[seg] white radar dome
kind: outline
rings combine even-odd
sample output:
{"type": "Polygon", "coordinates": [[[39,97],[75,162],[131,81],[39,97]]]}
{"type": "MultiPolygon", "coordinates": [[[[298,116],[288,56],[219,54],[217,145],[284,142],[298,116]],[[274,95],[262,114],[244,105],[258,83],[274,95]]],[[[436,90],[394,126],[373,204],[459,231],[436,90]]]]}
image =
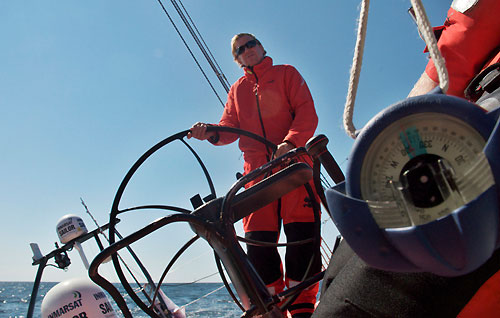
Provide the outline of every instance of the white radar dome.
{"type": "Polygon", "coordinates": [[[65,244],[74,239],[89,232],[87,230],[87,229],[83,221],[80,217],[71,214],[67,214],[58,221],[56,229],[61,243],[65,244]]]}
{"type": "Polygon", "coordinates": [[[62,282],[51,288],[44,298],[41,306],[42,318],[118,318],[107,296],[102,289],[88,278],[74,278],[62,282]]]}

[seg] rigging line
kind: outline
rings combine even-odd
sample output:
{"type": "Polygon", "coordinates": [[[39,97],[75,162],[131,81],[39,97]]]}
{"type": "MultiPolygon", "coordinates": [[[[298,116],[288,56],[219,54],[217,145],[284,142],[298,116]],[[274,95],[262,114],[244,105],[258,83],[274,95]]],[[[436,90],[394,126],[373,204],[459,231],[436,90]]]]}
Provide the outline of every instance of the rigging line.
{"type": "Polygon", "coordinates": [[[320,179],[322,184],[324,188],[331,188],[331,186],[325,175],[320,171],[320,179]]]}
{"type": "Polygon", "coordinates": [[[199,298],[192,301],[182,306],[180,306],[181,309],[189,306],[214,293],[225,287],[224,285],[223,285],[218,288],[200,297],[199,298]]]}
{"type": "Polygon", "coordinates": [[[326,257],[325,256],[322,252],[321,254],[322,266],[322,270],[325,270],[328,265],[330,261],[330,259],[326,257]]]}
{"type": "MultiPolygon", "coordinates": [[[[130,275],[136,283],[136,284],[140,286],[141,284],[136,277],[137,273],[138,272],[132,270],[121,256],[120,254],[116,253],[118,258],[123,264],[129,273],[130,275]],[[134,273],[134,271],[135,272],[135,276],[134,273]]],[[[101,234],[104,236],[108,243],[110,242],[110,241],[106,235],[102,230],[101,228],[92,214],[89,210],[83,199],[80,197],[82,205],[83,205],[85,209],[87,214],[89,214],[91,218],[95,224],[99,229],[101,234]]]]}
{"type": "Polygon", "coordinates": [[[339,166],[345,165],[343,164],[346,163],[349,159],[347,156],[340,164],[339,162],[339,166]]]}
{"type": "Polygon", "coordinates": [[[192,258],[187,260],[183,263],[178,265],[177,266],[172,268],[172,269],[168,272],[173,273],[186,267],[187,265],[195,262],[206,255],[213,252],[211,251],[213,250],[208,250],[192,258]]]}
{"type": "Polygon", "coordinates": [[[202,277],[190,282],[182,283],[173,284],[171,283],[168,284],[167,287],[176,287],[183,286],[187,285],[194,284],[202,280],[209,278],[218,274],[219,274],[219,272],[215,272],[215,273],[210,274],[206,276],[202,277]]]}
{"type": "Polygon", "coordinates": [[[321,186],[322,184],[323,189],[328,189],[333,188],[327,183],[329,182],[324,182],[326,181],[322,179],[321,182],[321,186]]]}
{"type": "Polygon", "coordinates": [[[324,225],[328,223],[331,219],[329,218],[324,219],[321,223],[321,225],[324,225]]]}
{"type": "Polygon", "coordinates": [[[194,55],[191,49],[187,43],[177,27],[169,14],[166,9],[161,0],[157,0],[166,15],[172,24],[174,28],[184,44],[188,51],[200,70],[207,81],[212,90],[217,97],[222,106],[223,107],[224,107],[224,103],[217,92],[206,74],[198,61],[194,55]]]}
{"type": "MultiPolygon", "coordinates": [[[[325,244],[321,244],[320,246],[321,250],[321,253],[324,258],[328,260],[329,263],[331,253],[328,253],[329,250],[323,245],[325,244]]],[[[323,239],[322,241],[324,241],[323,239]]]]}
{"type": "Polygon", "coordinates": [[[188,18],[193,27],[196,32],[197,36],[200,38],[204,48],[206,49],[211,59],[216,67],[214,71],[221,82],[223,86],[228,94],[229,90],[230,84],[222,70],[202,36],[188,12],[185,8],[181,0],[178,0],[181,6],[188,18]]]}
{"type": "Polygon", "coordinates": [[[326,255],[331,255],[332,253],[332,251],[326,242],[322,237],[321,240],[321,246],[320,244],[321,249],[325,252],[326,255]]]}
{"type": "MultiPolygon", "coordinates": [[[[171,2],[178,13],[181,19],[190,33],[195,42],[209,64],[223,86],[227,94],[229,91],[229,86],[223,81],[217,68],[213,60],[210,56],[205,48],[206,42],[204,46],[199,37],[195,32],[193,28],[184,14],[178,5],[175,0],[171,0],[171,2]]],[[[192,21],[191,19],[191,23],[193,23],[192,21]]]]}
{"type": "Polygon", "coordinates": [[[81,202],[85,209],[87,213],[90,216],[94,223],[97,227],[99,229],[99,233],[103,235],[109,244],[109,240],[107,236],[99,225],[97,221],[91,213],[88,208],[83,199],[80,197],[81,202]]]}

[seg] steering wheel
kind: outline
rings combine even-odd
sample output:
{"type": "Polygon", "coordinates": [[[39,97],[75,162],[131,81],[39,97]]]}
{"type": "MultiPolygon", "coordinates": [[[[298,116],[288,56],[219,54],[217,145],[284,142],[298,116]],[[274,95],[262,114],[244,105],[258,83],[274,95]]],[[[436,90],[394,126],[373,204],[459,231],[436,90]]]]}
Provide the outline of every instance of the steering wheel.
{"type": "MultiPolygon", "coordinates": [[[[176,206],[162,205],[147,205],[130,207],[123,209],[119,208],[123,195],[131,179],[144,162],[160,149],[173,142],[178,141],[185,145],[196,159],[203,171],[207,183],[210,189],[209,199],[215,200],[216,194],[212,180],[204,164],[192,147],[188,145],[184,139],[190,130],[184,130],[161,141],[152,147],[139,158],[130,169],[122,181],[115,196],[110,214],[109,233],[110,246],[99,254],[93,261],[89,270],[89,274],[94,281],[110,293],[126,317],[130,314],[125,302],[114,286],[98,274],[98,266],[107,258],[111,256],[115,269],[121,283],[134,302],[146,313],[152,317],[158,317],[159,311],[155,309],[155,302],[157,298],[163,311],[166,306],[162,301],[161,297],[157,297],[161,284],[168,271],[183,252],[201,236],[196,235],[183,246],[171,260],[164,272],[153,296],[145,295],[149,304],[145,303],[136,293],[126,278],[117,251],[123,248],[127,248],[144,274],[150,285],[156,286],[147,270],[142,264],[129,245],[156,230],[168,224],[179,222],[187,222],[194,228],[198,227],[216,233],[218,230],[215,225],[207,224],[206,220],[194,214],[190,210],[176,206]],[[116,228],[118,216],[128,212],[145,210],[154,209],[175,212],[173,214],[157,220],[136,232],[124,238],[120,236],[116,228]]],[[[220,204],[221,216],[227,215],[223,219],[224,227],[233,226],[233,220],[228,221],[228,213],[237,190],[254,175],[247,175],[239,180],[220,204]]],[[[233,133],[248,137],[261,142],[274,153],[277,149],[276,145],[258,135],[239,129],[227,127],[213,126],[208,127],[208,131],[233,133]]],[[[215,253],[216,260],[222,280],[227,285],[217,254],[215,253]]],[[[252,174],[257,175],[266,171],[270,171],[274,166],[270,165],[252,174]]],[[[244,310],[229,288],[227,289],[237,304],[244,310]]]]}

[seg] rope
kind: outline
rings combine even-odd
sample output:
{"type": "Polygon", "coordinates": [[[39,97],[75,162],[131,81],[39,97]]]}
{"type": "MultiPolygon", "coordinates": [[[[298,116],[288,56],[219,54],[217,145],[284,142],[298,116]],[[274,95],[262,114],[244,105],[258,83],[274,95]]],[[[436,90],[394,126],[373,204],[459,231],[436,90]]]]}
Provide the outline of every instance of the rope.
{"type": "Polygon", "coordinates": [[[420,31],[428,48],[431,57],[435,65],[437,72],[439,81],[439,85],[443,93],[447,92],[449,86],[449,82],[448,73],[445,63],[445,61],[440,52],[437,45],[437,41],[435,37],[434,33],[429,20],[427,16],[421,0],[411,0],[411,2],[415,12],[418,28],[420,31]]]}
{"type": "MultiPolygon", "coordinates": [[[[353,123],[353,116],[355,100],[361,71],[362,60],[366,35],[367,22],[368,18],[369,0],[362,0],[358,25],[357,38],[353,60],[350,75],[349,86],[344,109],[344,128],[347,134],[355,140],[357,134],[356,129],[353,123]]],[[[431,58],[434,62],[438,74],[439,82],[439,86],[445,94],[449,85],[448,74],[444,60],[438,49],[437,42],[424,8],[420,0],[410,0],[414,8],[417,21],[417,25],[429,50],[431,58]]]]}
{"type": "Polygon", "coordinates": [[[362,0],[360,11],[360,15],[358,23],[357,37],[353,61],[350,72],[350,77],[348,90],[344,112],[344,129],[349,136],[354,139],[356,138],[356,129],[353,123],[353,116],[355,100],[361,71],[362,60],[364,49],[364,43],[365,41],[368,18],[369,0],[362,0]]]}

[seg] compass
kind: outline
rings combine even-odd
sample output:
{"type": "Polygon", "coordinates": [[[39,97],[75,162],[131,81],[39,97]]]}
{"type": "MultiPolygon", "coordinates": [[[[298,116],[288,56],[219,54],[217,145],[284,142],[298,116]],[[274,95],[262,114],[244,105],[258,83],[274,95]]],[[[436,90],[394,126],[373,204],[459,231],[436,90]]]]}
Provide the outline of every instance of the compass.
{"type": "Polygon", "coordinates": [[[487,113],[481,108],[462,99],[440,94],[429,94],[405,100],[389,107],[373,118],[363,129],[357,138],[350,156],[345,183],[328,190],[326,194],[330,210],[339,230],[354,251],[370,265],[382,269],[396,271],[427,271],[446,276],[462,275],[475,269],[488,259],[499,244],[499,219],[495,164],[500,160],[497,150],[500,146],[496,138],[497,112],[487,113]]]}
{"type": "Polygon", "coordinates": [[[474,198],[495,183],[492,174],[482,152],[487,140],[472,126],[457,118],[443,113],[425,112],[409,115],[398,119],[383,130],[371,144],[363,158],[361,167],[360,182],[355,191],[361,190],[361,199],[380,202],[395,201],[407,213],[385,216],[374,213],[377,222],[381,228],[403,227],[428,223],[446,215],[465,203],[471,196],[474,198]],[[480,173],[477,173],[477,161],[483,162],[480,173]],[[466,189],[467,184],[478,184],[482,186],[466,189]],[[477,190],[470,194],[463,192],[477,190]],[[480,181],[475,179],[481,175],[480,181]]]}

